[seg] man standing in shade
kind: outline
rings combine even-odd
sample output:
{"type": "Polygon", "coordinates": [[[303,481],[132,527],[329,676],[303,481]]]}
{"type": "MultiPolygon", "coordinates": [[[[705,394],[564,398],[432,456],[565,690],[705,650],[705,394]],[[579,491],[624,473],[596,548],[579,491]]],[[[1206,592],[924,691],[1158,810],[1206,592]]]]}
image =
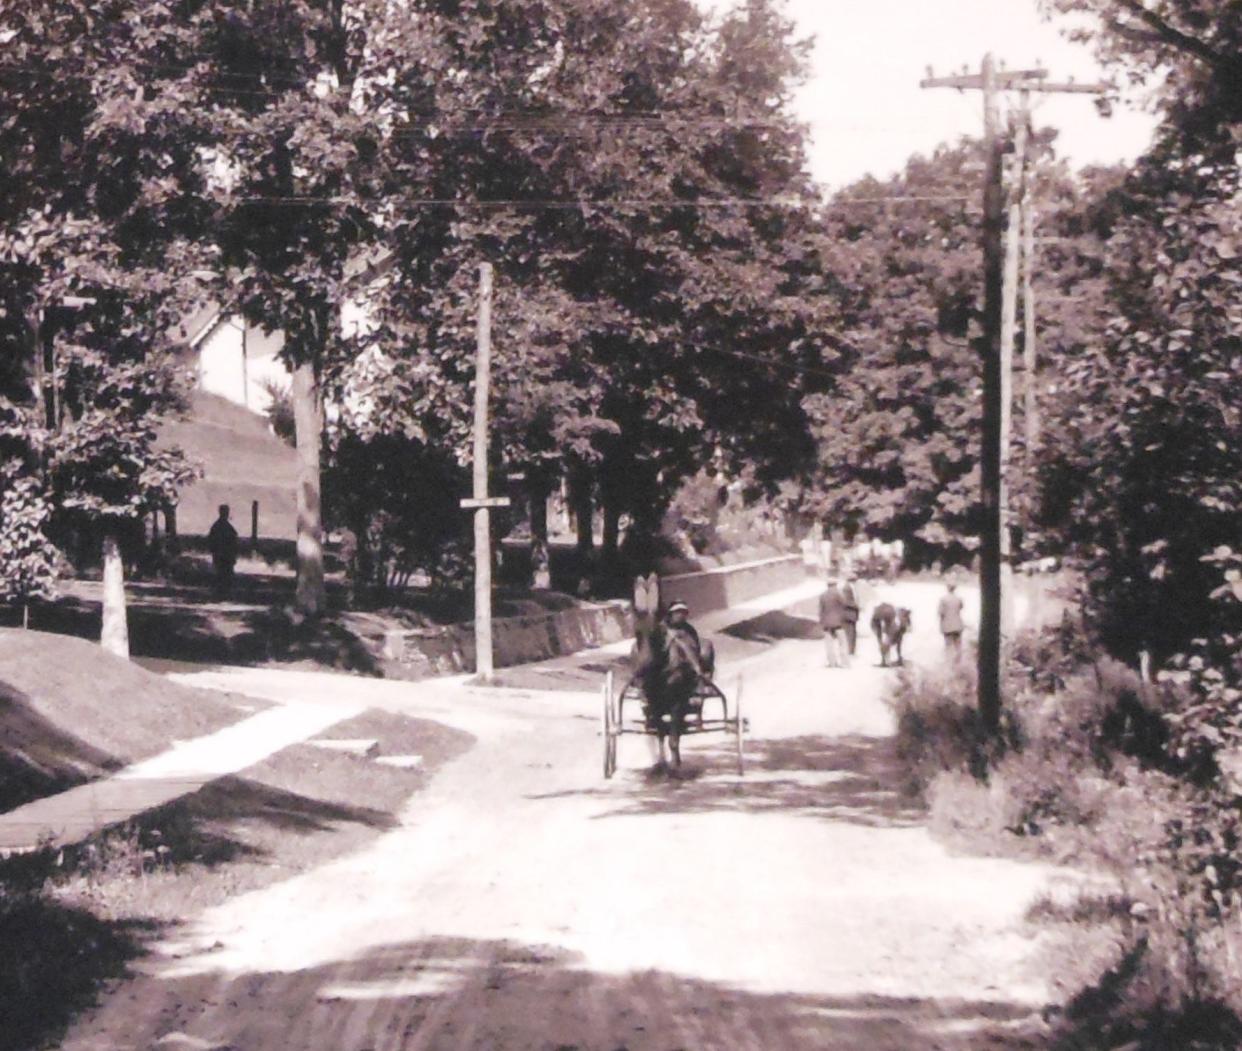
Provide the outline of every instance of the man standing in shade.
{"type": "Polygon", "coordinates": [[[962,599],[956,594],[956,583],[949,579],[947,583],[947,593],[939,600],[938,611],[940,629],[945,641],[946,651],[956,660],[960,655],[961,643],[964,624],[962,615],[963,607],[962,599]]]}
{"type": "Polygon", "coordinates": [[[845,608],[844,617],[844,641],[847,654],[851,658],[855,655],[857,639],[857,629],[860,613],[860,602],[857,591],[858,583],[855,575],[851,573],[846,578],[841,590],[845,608]]]}
{"type": "Polygon", "coordinates": [[[218,510],[218,518],[211,528],[208,535],[208,547],[212,558],[215,592],[217,598],[227,598],[232,590],[235,564],[238,556],[239,540],[237,531],[229,521],[230,511],[229,504],[220,504],[218,510]]]}
{"type": "Polygon", "coordinates": [[[844,667],[847,659],[845,640],[846,608],[845,599],[835,579],[830,579],[826,589],[819,599],[819,619],[824,634],[828,667],[844,667]]]}

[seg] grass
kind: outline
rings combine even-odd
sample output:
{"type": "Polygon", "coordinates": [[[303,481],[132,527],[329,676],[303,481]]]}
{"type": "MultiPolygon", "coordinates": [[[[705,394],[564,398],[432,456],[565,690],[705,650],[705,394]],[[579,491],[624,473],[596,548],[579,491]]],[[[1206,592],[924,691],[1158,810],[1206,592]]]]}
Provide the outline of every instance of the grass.
{"type": "Polygon", "coordinates": [[[258,500],[260,536],[291,539],[296,533],[296,490],[298,473],[296,451],[268,431],[266,419],[216,395],[198,391],[192,397],[191,411],[186,419],[166,421],[160,426],[160,443],[178,446],[205,469],[203,478],[182,491],[177,513],[179,532],[205,534],[215,519],[220,502],[231,506],[234,524],[242,536],[249,536],[251,503],[258,500]]]}
{"type": "Polygon", "coordinates": [[[174,741],[205,735],[237,721],[267,703],[182,686],[111,655],[95,644],[75,638],[32,631],[0,629],[0,811],[102,776],[126,764],[168,749],[174,741]]]}
{"type": "Polygon", "coordinates": [[[76,848],[62,865],[69,875],[57,881],[56,898],[116,920],[172,922],[238,894],[284,879],[352,851],[396,824],[401,809],[441,766],[469,748],[471,737],[435,723],[371,709],[332,728],[327,736],[338,738],[375,738],[383,755],[419,754],[423,762],[413,769],[394,767],[305,743],[289,747],[236,775],[219,779],[194,794],[141,816],[127,827],[76,848]]]}
{"type": "Polygon", "coordinates": [[[281,881],[357,849],[397,824],[400,812],[441,766],[469,748],[470,736],[434,723],[371,709],[331,729],[331,737],[378,739],[381,754],[419,754],[423,764],[413,769],[398,768],[304,744],[288,748],[235,776],[220,779],[194,794],[64,852],[45,851],[0,862],[0,1023],[5,1051],[25,1051],[53,1045],[73,1017],[111,985],[124,980],[130,962],[141,956],[147,941],[201,911],[239,894],[281,881]]]}

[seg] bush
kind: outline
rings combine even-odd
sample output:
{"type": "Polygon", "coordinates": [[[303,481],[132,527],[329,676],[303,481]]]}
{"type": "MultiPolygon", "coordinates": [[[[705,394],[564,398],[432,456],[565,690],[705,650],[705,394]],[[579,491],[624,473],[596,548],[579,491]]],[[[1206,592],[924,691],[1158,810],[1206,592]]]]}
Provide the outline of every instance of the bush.
{"type": "Polygon", "coordinates": [[[934,779],[942,773],[966,773],[980,780],[986,779],[990,767],[1008,750],[1017,746],[1020,736],[1018,723],[1007,712],[999,741],[992,739],[985,728],[975,703],[975,671],[972,664],[954,663],[943,667],[924,670],[903,669],[886,699],[896,718],[896,750],[907,776],[909,791],[925,796],[934,779]]]}
{"type": "Polygon", "coordinates": [[[913,783],[928,798],[932,830],[991,852],[1015,835],[1060,858],[1089,859],[1108,871],[1122,899],[1134,903],[1133,915],[1123,916],[1113,965],[1101,974],[1080,975],[1089,985],[1068,1004],[1056,1031],[1058,1048],[1212,1049],[1241,1046],[1242,969],[1238,962],[1242,946],[1242,793],[1216,776],[1217,767],[1186,748],[1188,718],[1202,697],[1184,684],[1147,685],[1126,665],[1093,655],[1070,624],[1017,642],[1008,671],[1007,730],[998,742],[986,739],[973,705],[973,677],[969,667],[901,677],[890,700],[898,720],[898,750],[913,783]]]}

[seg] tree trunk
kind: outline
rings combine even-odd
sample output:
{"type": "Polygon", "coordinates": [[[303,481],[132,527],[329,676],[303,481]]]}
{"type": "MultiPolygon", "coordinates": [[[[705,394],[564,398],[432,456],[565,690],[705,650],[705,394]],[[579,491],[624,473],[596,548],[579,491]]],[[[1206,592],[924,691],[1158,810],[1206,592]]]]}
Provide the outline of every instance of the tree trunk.
{"type": "Polygon", "coordinates": [[[115,533],[110,530],[104,534],[102,545],[103,559],[103,605],[100,644],[104,650],[124,659],[129,659],[129,648],[123,562],[115,533]]]}
{"type": "Polygon", "coordinates": [[[621,514],[620,502],[612,498],[604,500],[603,517],[602,556],[606,564],[615,565],[618,556],[619,544],[619,525],[621,514]]]}
{"type": "Polygon", "coordinates": [[[537,589],[547,589],[550,585],[550,566],[548,544],[548,526],[547,503],[550,492],[550,485],[542,473],[532,470],[529,475],[529,513],[531,537],[531,585],[537,589]]]}
{"type": "Polygon", "coordinates": [[[581,469],[571,477],[570,484],[571,509],[575,519],[577,541],[576,548],[580,559],[589,559],[594,549],[593,528],[593,504],[590,473],[581,469]]]}
{"type": "Polygon", "coordinates": [[[292,396],[299,471],[297,497],[297,576],[295,604],[297,610],[308,616],[315,616],[322,612],[325,602],[323,558],[323,541],[320,496],[320,445],[322,437],[322,415],[316,376],[312,364],[302,364],[295,369],[292,379],[292,396]]]}

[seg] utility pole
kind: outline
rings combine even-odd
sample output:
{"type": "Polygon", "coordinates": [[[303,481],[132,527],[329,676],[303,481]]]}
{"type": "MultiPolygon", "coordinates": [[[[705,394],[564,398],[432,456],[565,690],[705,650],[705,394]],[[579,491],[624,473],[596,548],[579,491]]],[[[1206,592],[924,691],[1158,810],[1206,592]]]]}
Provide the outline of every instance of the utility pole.
{"type": "MultiPolygon", "coordinates": [[[[999,539],[1001,627],[1002,645],[1013,634],[1012,547],[1010,523],[1010,472],[1013,393],[1013,360],[1016,334],[1021,216],[1020,196],[1012,192],[1008,199],[1004,244],[1005,250],[1002,293],[1002,314],[1000,348],[1000,420],[999,539]]],[[[1025,171],[1027,130],[1025,121],[1028,93],[1025,89],[1021,93],[1023,102],[1014,131],[1013,155],[1011,165],[1013,187],[1021,186],[1025,171]]]]}
{"type": "Polygon", "coordinates": [[[474,510],[476,675],[485,683],[491,679],[494,670],[492,638],[490,508],[508,506],[509,500],[505,497],[488,498],[489,405],[493,269],[490,263],[481,263],[479,270],[479,303],[476,336],[476,373],[473,438],[473,498],[461,500],[461,507],[474,510]]]}
{"type": "Polygon", "coordinates": [[[982,240],[984,299],[979,343],[983,365],[983,411],[980,459],[982,520],[980,543],[980,578],[981,606],[979,636],[977,703],[986,730],[994,734],[999,731],[1001,707],[1002,557],[1008,546],[1002,538],[1007,531],[1004,508],[1003,467],[1007,461],[1006,404],[1009,382],[1005,377],[1003,337],[1004,250],[1003,143],[999,134],[999,93],[1004,90],[1100,93],[1103,85],[1046,84],[1046,69],[998,71],[991,53],[983,57],[980,72],[938,78],[931,74],[919,84],[925,88],[941,87],[983,91],[985,161],[982,240]]]}
{"type": "MultiPolygon", "coordinates": [[[[1037,343],[1033,281],[1033,272],[1035,267],[1034,206],[1032,191],[1032,173],[1028,173],[1023,183],[1021,203],[1023,234],[1023,309],[1024,331],[1023,349],[1024,369],[1024,423],[1027,464],[1029,471],[1034,449],[1039,442],[1040,432],[1037,375],[1037,343]]],[[[1029,121],[1029,110],[1025,116],[1029,121]]]]}

